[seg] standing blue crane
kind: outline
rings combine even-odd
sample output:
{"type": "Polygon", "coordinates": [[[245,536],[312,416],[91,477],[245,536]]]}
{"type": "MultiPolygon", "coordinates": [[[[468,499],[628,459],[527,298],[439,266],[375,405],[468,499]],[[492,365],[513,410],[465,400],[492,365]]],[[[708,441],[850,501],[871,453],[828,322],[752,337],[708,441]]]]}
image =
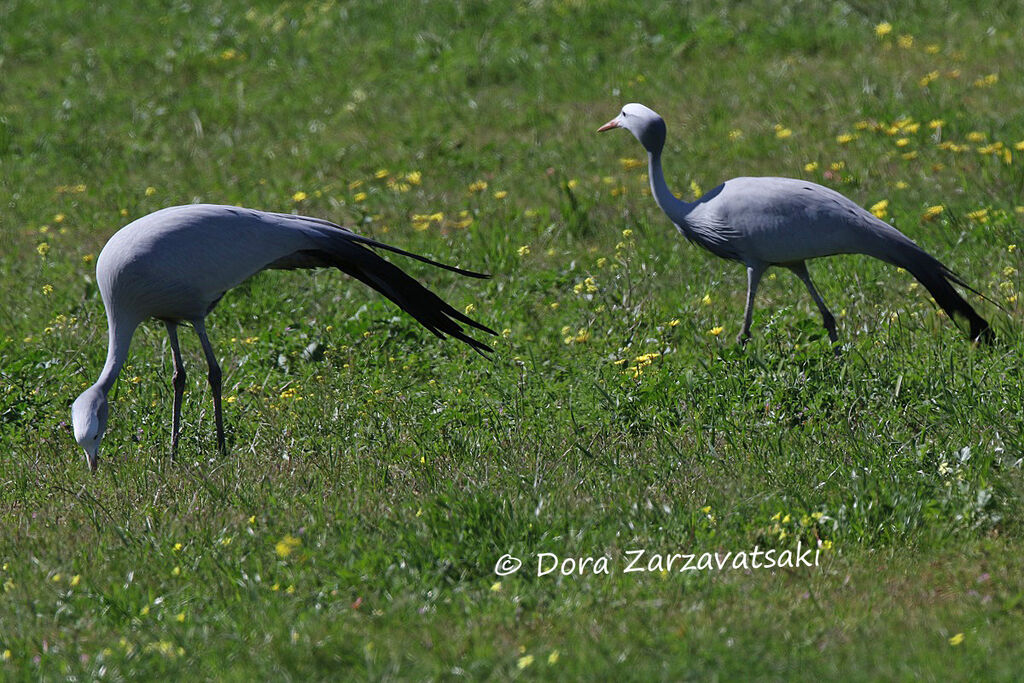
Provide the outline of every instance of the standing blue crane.
{"type": "Polygon", "coordinates": [[[176,330],[181,322],[191,322],[199,337],[208,365],[208,380],[212,390],[218,447],[223,453],[225,446],[221,399],[221,371],[206,332],[205,319],[227,291],[261,270],[335,267],[383,294],[439,338],[456,337],[484,355],[492,349],[464,332],[460,322],[494,335],[494,331],[458,311],[370,248],[383,249],[470,277],[485,278],[489,276],[449,266],[360,235],[322,219],[228,206],[197,204],[160,209],[123,227],[106,243],[97,260],[96,275],[108,319],[108,355],[98,380],[78,397],[71,406],[75,439],[85,451],[91,470],[97,469],[99,446],[108,422],[108,395],[126,359],[134,331],[145,319],[157,318],[166,324],[174,363],[173,383],[172,452],[178,443],[185,376],[176,330]]]}
{"type": "Polygon", "coordinates": [[[667,187],[660,161],[666,138],[666,124],[658,114],[640,103],[625,104],[619,115],[599,128],[599,132],[621,127],[633,134],[648,152],[650,186],[656,202],[686,238],[720,257],[746,265],[748,285],[743,326],[736,340],[742,344],[749,339],[755,296],[761,277],[770,266],[786,266],[805,284],[820,312],[832,343],[838,340],[835,320],[811,280],[805,262],[809,259],[839,254],[862,253],[903,268],[920,281],[950,318],[963,317],[968,321],[971,340],[991,342],[995,336],[987,323],[953,287],[953,283],[977,294],[964,280],[896,229],[837,192],[806,180],[772,177],[738,177],[725,182],[691,203],[676,198],[667,187]]]}

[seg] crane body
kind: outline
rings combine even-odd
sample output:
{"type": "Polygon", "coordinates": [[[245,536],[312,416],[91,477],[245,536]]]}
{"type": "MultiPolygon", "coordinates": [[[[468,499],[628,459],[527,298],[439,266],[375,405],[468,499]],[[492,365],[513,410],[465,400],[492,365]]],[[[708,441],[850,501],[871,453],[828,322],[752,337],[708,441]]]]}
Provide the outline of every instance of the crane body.
{"type": "Polygon", "coordinates": [[[221,371],[205,329],[205,319],[226,292],[261,270],[335,267],[382,293],[438,337],[454,336],[484,355],[491,347],[466,334],[461,323],[494,335],[494,331],[459,312],[400,269],[384,259],[372,249],[384,249],[465,275],[484,279],[485,275],[449,266],[360,235],[322,219],[221,205],[199,204],[164,208],[128,224],[112,236],[97,258],[97,282],[108,318],[108,355],[98,380],[77,398],[71,409],[76,440],[86,451],[91,469],[96,469],[98,446],[107,425],[107,397],[125,361],[134,331],[147,318],[162,320],[168,331],[174,363],[173,387],[172,450],[177,446],[185,375],[176,329],[183,322],[191,323],[199,336],[209,368],[208,378],[213,392],[218,445],[222,451],[225,446],[221,401],[221,371]]]}
{"type": "Polygon", "coordinates": [[[743,263],[747,267],[748,283],[744,322],[737,341],[749,340],[754,300],[761,277],[770,266],[789,268],[805,285],[822,314],[823,323],[833,343],[839,340],[834,317],[812,283],[805,261],[838,254],[865,254],[906,269],[927,288],[937,303],[953,318],[960,317],[968,321],[971,340],[990,342],[994,336],[989,325],[955,289],[953,283],[976,293],[956,274],[895,228],[833,189],[805,180],[775,177],[740,177],[729,180],[690,203],[673,196],[665,181],[661,160],[667,128],[659,115],[642,104],[626,104],[619,116],[599,128],[599,132],[622,127],[630,131],[648,151],[649,182],[656,202],[684,236],[718,256],[743,263]]]}

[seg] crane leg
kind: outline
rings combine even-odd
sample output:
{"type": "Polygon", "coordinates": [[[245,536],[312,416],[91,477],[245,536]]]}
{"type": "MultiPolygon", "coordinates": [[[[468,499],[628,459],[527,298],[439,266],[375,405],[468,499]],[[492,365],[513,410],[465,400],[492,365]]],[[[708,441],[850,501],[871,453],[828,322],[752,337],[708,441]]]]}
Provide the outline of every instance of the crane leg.
{"type": "Polygon", "coordinates": [[[173,358],[174,368],[172,379],[174,393],[172,417],[172,437],[171,441],[172,455],[176,452],[179,439],[183,396],[186,380],[186,375],[180,351],[177,333],[177,323],[165,321],[170,343],[173,358]]]}
{"type": "Polygon", "coordinates": [[[805,262],[801,262],[788,266],[791,271],[804,283],[816,304],[822,316],[824,326],[828,332],[831,343],[836,343],[838,339],[836,324],[834,317],[827,307],[824,301],[816,289],[809,275],[805,262]]]}
{"type": "Polygon", "coordinates": [[[192,322],[200,340],[209,367],[208,378],[212,391],[214,402],[215,418],[218,448],[222,454],[226,452],[221,399],[222,395],[222,373],[214,352],[206,333],[205,324],[201,318],[192,322]]]}
{"type": "Polygon", "coordinates": [[[744,344],[751,337],[750,330],[752,322],[753,309],[756,292],[761,278],[767,268],[764,264],[747,265],[747,272],[748,286],[743,326],[741,331],[737,337],[737,343],[744,344]]]}

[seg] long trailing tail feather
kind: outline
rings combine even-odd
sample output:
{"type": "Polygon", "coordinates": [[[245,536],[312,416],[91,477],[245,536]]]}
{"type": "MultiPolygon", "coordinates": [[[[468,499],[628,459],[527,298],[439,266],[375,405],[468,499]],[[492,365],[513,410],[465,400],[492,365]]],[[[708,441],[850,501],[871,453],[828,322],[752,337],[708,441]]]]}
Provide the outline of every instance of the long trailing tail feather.
{"type": "MultiPolygon", "coordinates": [[[[346,232],[341,239],[333,239],[327,251],[331,264],[377,291],[400,307],[431,332],[442,339],[451,336],[465,343],[484,356],[492,350],[490,346],[466,334],[460,322],[493,335],[497,334],[494,330],[464,315],[399,268],[361,244],[362,240],[352,240],[354,234],[346,232]]],[[[456,272],[462,272],[457,269],[448,268],[456,272]]]]}
{"type": "Polygon", "coordinates": [[[995,336],[991,326],[954,288],[955,284],[990,301],[992,301],[966,283],[961,277],[904,235],[884,223],[886,230],[878,233],[879,239],[878,249],[871,251],[871,255],[903,268],[912,274],[929,292],[939,306],[954,320],[958,317],[966,319],[969,325],[969,336],[975,342],[994,343],[995,336]]]}

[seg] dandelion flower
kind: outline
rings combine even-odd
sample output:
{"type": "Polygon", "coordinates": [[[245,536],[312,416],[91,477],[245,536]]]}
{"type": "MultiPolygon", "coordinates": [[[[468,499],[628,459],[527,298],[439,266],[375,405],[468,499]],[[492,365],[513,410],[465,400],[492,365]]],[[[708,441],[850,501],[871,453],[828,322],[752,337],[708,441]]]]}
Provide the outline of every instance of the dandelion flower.
{"type": "Polygon", "coordinates": [[[477,180],[469,185],[468,188],[469,192],[474,193],[480,192],[488,188],[488,184],[485,180],[477,180]]]}
{"type": "Polygon", "coordinates": [[[145,190],[145,196],[151,196],[155,194],[156,192],[156,188],[152,186],[148,186],[145,190]]]}
{"type": "Polygon", "coordinates": [[[712,301],[712,300],[709,294],[705,294],[701,299],[701,303],[706,306],[707,306],[711,305],[712,301]]]}
{"type": "Polygon", "coordinates": [[[532,665],[534,661],[534,655],[524,655],[517,660],[517,668],[522,670],[532,665]]]}
{"type": "Polygon", "coordinates": [[[38,254],[42,257],[46,257],[50,249],[50,245],[46,242],[42,242],[37,245],[36,250],[38,254]]]}
{"type": "Polygon", "coordinates": [[[729,132],[728,136],[731,141],[735,141],[741,139],[743,136],[743,131],[738,129],[733,129],[729,132]]]}
{"type": "Polygon", "coordinates": [[[493,193],[493,197],[498,200],[504,199],[508,196],[508,192],[503,190],[499,191],[497,191],[493,193]]]}
{"type": "Polygon", "coordinates": [[[422,179],[422,175],[420,171],[414,171],[409,173],[405,177],[406,181],[413,185],[417,185],[421,184],[422,179]]]}
{"type": "Polygon", "coordinates": [[[47,296],[53,293],[53,289],[52,285],[48,284],[44,284],[41,289],[43,296],[47,296]]]}
{"type": "Polygon", "coordinates": [[[490,590],[493,592],[500,592],[502,588],[502,584],[499,580],[491,585],[490,590]]]}
{"type": "Polygon", "coordinates": [[[366,192],[360,192],[356,193],[353,197],[353,202],[362,202],[366,200],[368,196],[366,192]]]}
{"type": "Polygon", "coordinates": [[[93,262],[95,258],[94,254],[90,253],[88,254],[83,255],[82,259],[83,263],[88,264],[92,263],[93,262]]]}
{"type": "Polygon", "coordinates": [[[308,196],[306,192],[302,191],[296,191],[292,196],[293,201],[297,202],[301,202],[306,200],[308,196]]]}
{"type": "Polygon", "coordinates": [[[951,646],[959,646],[963,642],[965,638],[964,634],[961,632],[954,635],[947,640],[951,646]]]}
{"type": "Polygon", "coordinates": [[[870,206],[870,210],[877,218],[884,219],[887,215],[887,209],[889,202],[886,198],[870,206]]]}
{"type": "Polygon", "coordinates": [[[669,320],[668,326],[671,327],[675,327],[679,325],[681,321],[677,318],[674,319],[670,321],[669,320]]]}
{"type": "Polygon", "coordinates": [[[907,34],[903,34],[898,37],[897,43],[901,48],[908,49],[912,48],[914,44],[914,36],[907,34]]]}
{"type": "Polygon", "coordinates": [[[518,256],[524,257],[530,254],[530,249],[529,245],[524,245],[519,247],[517,251],[518,256]]]}
{"type": "Polygon", "coordinates": [[[882,22],[877,24],[874,29],[876,36],[880,37],[884,37],[890,34],[893,29],[892,25],[888,22],[882,22]]]}
{"type": "Polygon", "coordinates": [[[715,336],[719,336],[724,330],[724,326],[716,326],[707,331],[709,335],[715,336]]]}
{"type": "Polygon", "coordinates": [[[788,138],[792,136],[793,132],[790,128],[785,127],[780,124],[776,124],[775,128],[775,132],[776,138],[780,139],[784,139],[788,138]]]}
{"type": "Polygon", "coordinates": [[[374,175],[375,179],[381,179],[385,178],[389,175],[389,171],[385,168],[381,168],[376,171],[374,175]]]}
{"type": "Polygon", "coordinates": [[[476,304],[470,303],[465,308],[465,314],[468,315],[472,313],[476,310],[475,305],[476,304]]]}
{"type": "Polygon", "coordinates": [[[286,534],[275,546],[275,551],[278,556],[282,558],[288,557],[295,550],[301,546],[301,540],[288,534],[286,534]]]}
{"type": "Polygon", "coordinates": [[[927,208],[922,216],[922,221],[929,221],[934,220],[938,216],[944,211],[944,205],[935,205],[927,208]]]}
{"type": "Polygon", "coordinates": [[[619,162],[623,170],[627,171],[636,169],[645,166],[645,162],[640,159],[634,158],[620,158],[619,162]]]}
{"type": "Polygon", "coordinates": [[[177,615],[176,616],[176,620],[180,623],[184,622],[186,617],[184,612],[182,612],[177,615]]]}
{"type": "Polygon", "coordinates": [[[838,144],[845,145],[857,138],[855,135],[848,133],[844,133],[836,136],[836,141],[838,144]]]}
{"type": "Polygon", "coordinates": [[[818,169],[819,165],[817,161],[812,161],[814,162],[809,162],[804,165],[805,172],[812,172],[818,169]]]}
{"type": "Polygon", "coordinates": [[[70,581],[70,586],[75,587],[79,585],[81,579],[80,575],[77,574],[72,577],[70,581]]]}

